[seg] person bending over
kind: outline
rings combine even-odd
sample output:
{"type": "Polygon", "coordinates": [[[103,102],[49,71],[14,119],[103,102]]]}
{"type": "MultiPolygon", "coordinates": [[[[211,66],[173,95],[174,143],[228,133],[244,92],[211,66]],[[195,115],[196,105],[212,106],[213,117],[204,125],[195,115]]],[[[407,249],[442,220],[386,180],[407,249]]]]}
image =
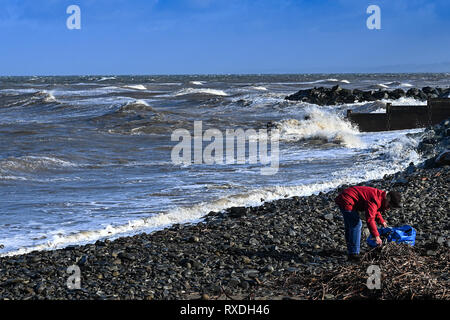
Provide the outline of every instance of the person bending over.
{"type": "Polygon", "coordinates": [[[401,194],[395,191],[386,192],[372,187],[362,186],[353,186],[342,191],[335,200],[343,215],[345,231],[345,237],[347,245],[348,260],[359,260],[361,232],[362,223],[360,218],[358,212],[365,212],[365,219],[371,235],[375,238],[377,245],[381,245],[382,241],[379,235],[376,223],[377,222],[387,228],[387,224],[384,220],[381,214],[391,208],[397,208],[401,206],[401,194]]]}

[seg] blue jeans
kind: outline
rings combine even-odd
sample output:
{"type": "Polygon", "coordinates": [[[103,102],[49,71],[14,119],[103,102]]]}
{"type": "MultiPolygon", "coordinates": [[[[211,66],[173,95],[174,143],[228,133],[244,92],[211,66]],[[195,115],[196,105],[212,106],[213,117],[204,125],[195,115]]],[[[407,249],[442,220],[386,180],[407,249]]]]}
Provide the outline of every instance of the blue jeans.
{"type": "Polygon", "coordinates": [[[346,211],[341,209],[342,214],[343,214],[345,230],[345,236],[347,247],[348,254],[359,254],[360,250],[360,244],[362,224],[361,220],[357,211],[346,211]]]}

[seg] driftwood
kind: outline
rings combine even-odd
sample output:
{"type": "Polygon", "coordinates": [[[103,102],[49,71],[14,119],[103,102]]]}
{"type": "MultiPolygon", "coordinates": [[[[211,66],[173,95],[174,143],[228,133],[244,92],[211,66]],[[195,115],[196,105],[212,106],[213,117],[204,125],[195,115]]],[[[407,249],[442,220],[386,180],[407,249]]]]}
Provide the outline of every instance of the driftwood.
{"type": "Polygon", "coordinates": [[[306,289],[301,293],[308,299],[318,300],[325,299],[384,299],[389,300],[404,299],[408,300],[415,299],[441,299],[450,300],[449,283],[449,248],[442,248],[436,251],[434,255],[427,255],[425,251],[410,246],[406,244],[389,243],[379,248],[375,248],[363,255],[359,263],[345,265],[331,271],[323,271],[316,275],[301,273],[287,279],[282,283],[286,286],[300,286],[306,289]],[[370,276],[367,272],[368,266],[375,265],[380,268],[381,289],[369,289],[367,285],[370,276]]]}

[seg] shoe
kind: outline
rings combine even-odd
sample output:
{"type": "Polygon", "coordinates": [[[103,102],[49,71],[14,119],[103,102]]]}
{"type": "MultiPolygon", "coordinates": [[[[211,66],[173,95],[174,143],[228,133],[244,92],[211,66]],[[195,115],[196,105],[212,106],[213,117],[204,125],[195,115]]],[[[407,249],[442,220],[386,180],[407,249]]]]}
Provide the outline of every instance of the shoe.
{"type": "Polygon", "coordinates": [[[359,254],[348,254],[348,261],[351,262],[360,262],[361,259],[359,254]]]}

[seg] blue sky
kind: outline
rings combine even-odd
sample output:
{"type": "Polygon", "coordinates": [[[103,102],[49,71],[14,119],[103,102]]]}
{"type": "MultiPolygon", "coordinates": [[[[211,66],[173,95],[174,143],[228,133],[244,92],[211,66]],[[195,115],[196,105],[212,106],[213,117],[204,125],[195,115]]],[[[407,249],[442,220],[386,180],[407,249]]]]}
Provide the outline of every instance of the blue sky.
{"type": "Polygon", "coordinates": [[[450,0],[397,0],[375,1],[353,0],[252,0],[13,0],[0,0],[0,34],[2,46],[0,53],[0,75],[73,75],[96,74],[202,74],[225,73],[323,73],[346,72],[450,72],[450,0]],[[366,27],[367,7],[373,3],[381,8],[381,30],[370,30],[366,27]],[[74,3],[81,8],[81,30],[68,30],[66,8],[74,3]]]}

